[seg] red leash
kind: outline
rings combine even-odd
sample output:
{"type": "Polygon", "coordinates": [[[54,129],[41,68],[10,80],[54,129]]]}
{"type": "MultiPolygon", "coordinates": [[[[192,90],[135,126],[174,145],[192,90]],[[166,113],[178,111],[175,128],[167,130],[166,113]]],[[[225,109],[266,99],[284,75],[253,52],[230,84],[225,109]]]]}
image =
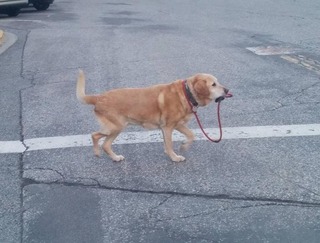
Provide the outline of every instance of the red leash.
{"type": "MultiPolygon", "coordinates": [[[[221,100],[219,101],[218,102],[217,110],[218,124],[220,132],[220,137],[217,139],[210,138],[206,132],[204,130],[201,123],[199,118],[197,114],[197,107],[193,106],[190,102],[186,92],[186,88],[184,82],[182,82],[184,93],[190,107],[195,116],[199,126],[201,130],[206,137],[209,141],[217,143],[221,141],[222,139],[222,127],[220,115],[220,106],[221,100]]],[[[230,93],[229,93],[227,94],[226,94],[225,98],[230,98],[234,96],[230,93]]]]}

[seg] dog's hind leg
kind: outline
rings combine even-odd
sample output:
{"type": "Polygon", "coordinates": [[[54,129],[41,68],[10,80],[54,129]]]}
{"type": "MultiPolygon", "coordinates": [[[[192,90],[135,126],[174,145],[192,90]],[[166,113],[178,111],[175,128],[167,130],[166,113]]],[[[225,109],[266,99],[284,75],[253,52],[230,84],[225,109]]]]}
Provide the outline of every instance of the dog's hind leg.
{"type": "Polygon", "coordinates": [[[100,150],[99,143],[98,143],[101,138],[106,136],[108,135],[98,132],[94,132],[94,134],[93,132],[91,136],[92,138],[93,144],[94,154],[98,157],[100,157],[100,150]]]}
{"type": "Polygon", "coordinates": [[[125,123],[121,122],[121,119],[117,118],[111,114],[107,117],[96,111],[95,110],[95,114],[98,121],[101,127],[99,132],[92,133],[92,137],[94,150],[95,155],[98,156],[100,155],[100,150],[98,141],[103,137],[106,137],[104,142],[102,146],[103,150],[110,156],[112,160],[116,161],[120,161],[124,159],[123,155],[118,155],[113,152],[111,146],[111,145],[115,138],[116,138],[126,125],[125,123]]]}
{"type": "Polygon", "coordinates": [[[192,143],[194,139],[194,135],[193,133],[186,125],[180,124],[175,129],[181,133],[186,136],[186,140],[181,144],[180,149],[181,151],[185,151],[189,148],[192,143]]]}
{"type": "Polygon", "coordinates": [[[111,147],[112,143],[116,137],[120,134],[121,130],[117,131],[112,131],[106,138],[102,146],[104,151],[110,156],[112,160],[117,162],[120,161],[124,160],[124,156],[115,154],[112,149],[111,147]]]}

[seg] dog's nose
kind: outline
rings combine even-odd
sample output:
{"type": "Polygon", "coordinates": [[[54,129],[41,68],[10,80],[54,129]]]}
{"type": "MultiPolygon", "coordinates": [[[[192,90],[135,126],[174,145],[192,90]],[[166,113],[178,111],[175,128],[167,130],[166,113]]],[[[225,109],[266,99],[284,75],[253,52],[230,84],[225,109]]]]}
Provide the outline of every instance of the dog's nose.
{"type": "Polygon", "coordinates": [[[226,94],[228,94],[229,90],[230,89],[224,88],[225,95],[226,94]]]}

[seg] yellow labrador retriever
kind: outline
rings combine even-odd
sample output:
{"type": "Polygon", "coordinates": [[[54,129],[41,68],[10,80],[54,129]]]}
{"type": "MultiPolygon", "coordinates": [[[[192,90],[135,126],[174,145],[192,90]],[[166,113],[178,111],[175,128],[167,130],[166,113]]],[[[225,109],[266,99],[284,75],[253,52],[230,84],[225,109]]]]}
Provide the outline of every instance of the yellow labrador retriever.
{"type": "Polygon", "coordinates": [[[197,74],[184,80],[177,80],[168,84],[161,84],[145,88],[127,88],[111,90],[98,95],[85,95],[85,77],[83,71],[79,70],[76,93],[79,101],[86,104],[94,105],[94,112],[101,127],[100,131],[92,133],[93,146],[95,155],[100,157],[99,139],[105,136],[105,140],[102,146],[104,151],[115,161],[120,161],[124,159],[123,155],[118,155],[113,152],[111,145],[114,140],[128,124],[140,125],[147,129],[160,128],[163,134],[165,151],[172,160],[177,162],[186,160],[183,156],[176,154],[173,149],[172,137],[172,133],[174,129],[180,132],[186,136],[186,140],[181,146],[185,151],[190,145],[194,139],[193,133],[186,125],[192,116],[192,108],[200,106],[205,106],[213,100],[217,102],[225,97],[228,92],[226,88],[219,83],[215,77],[209,74],[197,74]]]}

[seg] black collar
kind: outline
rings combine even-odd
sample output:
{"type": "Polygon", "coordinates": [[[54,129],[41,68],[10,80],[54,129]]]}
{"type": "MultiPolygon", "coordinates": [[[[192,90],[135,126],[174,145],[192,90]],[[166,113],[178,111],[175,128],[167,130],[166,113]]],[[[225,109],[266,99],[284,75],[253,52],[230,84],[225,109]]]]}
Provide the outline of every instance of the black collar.
{"type": "Polygon", "coordinates": [[[188,88],[187,80],[184,80],[183,82],[184,84],[186,97],[191,104],[195,107],[198,107],[199,104],[198,103],[192,94],[189,87],[188,88]]]}

